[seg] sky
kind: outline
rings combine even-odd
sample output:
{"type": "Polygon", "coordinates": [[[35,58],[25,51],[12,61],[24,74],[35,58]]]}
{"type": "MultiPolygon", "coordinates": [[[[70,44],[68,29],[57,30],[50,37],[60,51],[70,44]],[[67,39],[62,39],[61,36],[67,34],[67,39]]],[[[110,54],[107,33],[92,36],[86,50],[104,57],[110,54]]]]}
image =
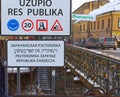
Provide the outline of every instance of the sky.
{"type": "MultiPolygon", "coordinates": [[[[79,7],[86,2],[93,1],[95,0],[72,0],[72,12],[78,8],[79,7]]],[[[110,0],[110,2],[116,1],[114,0],[110,0]]]]}

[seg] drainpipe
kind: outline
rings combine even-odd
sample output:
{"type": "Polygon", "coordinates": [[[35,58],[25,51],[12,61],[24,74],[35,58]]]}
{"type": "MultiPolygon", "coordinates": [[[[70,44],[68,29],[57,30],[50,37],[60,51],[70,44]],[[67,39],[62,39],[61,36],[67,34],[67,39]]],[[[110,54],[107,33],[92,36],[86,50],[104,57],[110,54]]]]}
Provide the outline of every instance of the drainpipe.
{"type": "Polygon", "coordinates": [[[90,1],[90,9],[89,7],[91,13],[92,9],[93,11],[93,3],[94,2],[90,1]]]}
{"type": "MultiPolygon", "coordinates": [[[[88,34],[87,38],[90,37],[91,33],[90,28],[90,23],[92,22],[88,21],[88,27],[89,25],[88,30],[88,34]]],[[[91,12],[93,9],[93,3],[94,2],[90,1],[89,11],[91,12]]]]}
{"type": "Polygon", "coordinates": [[[113,19],[112,10],[111,12],[111,26],[110,37],[112,37],[112,33],[113,27],[113,19]]]}
{"type": "Polygon", "coordinates": [[[98,0],[98,8],[99,10],[100,2],[100,1],[98,0]]]}

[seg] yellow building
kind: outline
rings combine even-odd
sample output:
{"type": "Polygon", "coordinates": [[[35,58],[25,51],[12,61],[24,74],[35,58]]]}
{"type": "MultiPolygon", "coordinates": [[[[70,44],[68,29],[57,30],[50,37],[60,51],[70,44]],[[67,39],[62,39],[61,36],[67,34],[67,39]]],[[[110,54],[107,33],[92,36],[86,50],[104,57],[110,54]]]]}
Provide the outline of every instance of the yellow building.
{"type": "Polygon", "coordinates": [[[120,12],[118,11],[110,11],[112,12],[107,12],[99,15],[96,17],[96,21],[94,22],[90,22],[90,34],[92,34],[92,36],[96,38],[105,37],[117,37],[118,41],[120,41],[120,12]]]}
{"type": "MultiPolygon", "coordinates": [[[[87,21],[79,21],[78,23],[74,23],[72,26],[73,36],[74,41],[78,41],[83,38],[87,38],[89,35],[93,35],[91,36],[96,38],[105,37],[117,37],[118,41],[120,41],[120,11],[119,13],[120,9],[120,8],[117,8],[118,7],[120,6],[118,5],[116,6],[114,5],[113,7],[112,5],[110,6],[111,3],[107,3],[109,4],[102,6],[105,8],[104,6],[108,7],[110,10],[104,12],[105,9],[104,8],[102,12],[101,8],[103,7],[98,8],[97,10],[91,11],[90,15],[96,15],[96,21],[91,21],[93,22],[87,21]],[[116,9],[114,8],[115,7],[116,7],[116,9]],[[98,12],[100,13],[97,13],[98,12]]],[[[120,2],[120,1],[114,1],[116,2],[119,4],[120,2]]],[[[87,3],[92,4],[93,2],[92,3],[90,2],[87,3]]],[[[91,7],[88,9],[92,9],[91,7]]],[[[77,11],[75,12],[79,12],[81,11],[77,11]]]]}

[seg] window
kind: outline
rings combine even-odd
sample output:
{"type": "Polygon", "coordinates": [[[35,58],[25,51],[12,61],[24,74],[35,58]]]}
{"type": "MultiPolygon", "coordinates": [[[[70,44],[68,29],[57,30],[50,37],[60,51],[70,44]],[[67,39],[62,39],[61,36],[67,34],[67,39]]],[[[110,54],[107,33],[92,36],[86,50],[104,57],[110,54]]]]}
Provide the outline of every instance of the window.
{"type": "Polygon", "coordinates": [[[85,31],[85,23],[83,26],[83,31],[85,31]]]}
{"type": "Polygon", "coordinates": [[[99,20],[97,23],[97,29],[99,29],[99,20]]]}
{"type": "Polygon", "coordinates": [[[80,31],[82,31],[82,25],[80,25],[80,31]]]}
{"type": "Polygon", "coordinates": [[[94,31],[96,28],[96,22],[94,22],[94,31]]]}
{"type": "Polygon", "coordinates": [[[91,31],[92,29],[92,21],[91,23],[91,31]]]}
{"type": "Polygon", "coordinates": [[[102,20],[102,29],[104,29],[104,20],[102,20]]]}
{"type": "Polygon", "coordinates": [[[120,18],[118,18],[118,28],[120,28],[120,18]]]}
{"type": "Polygon", "coordinates": [[[110,28],[110,19],[108,19],[108,28],[110,28]]]}
{"type": "Polygon", "coordinates": [[[87,28],[90,29],[90,23],[88,21],[87,26],[87,28]]]}

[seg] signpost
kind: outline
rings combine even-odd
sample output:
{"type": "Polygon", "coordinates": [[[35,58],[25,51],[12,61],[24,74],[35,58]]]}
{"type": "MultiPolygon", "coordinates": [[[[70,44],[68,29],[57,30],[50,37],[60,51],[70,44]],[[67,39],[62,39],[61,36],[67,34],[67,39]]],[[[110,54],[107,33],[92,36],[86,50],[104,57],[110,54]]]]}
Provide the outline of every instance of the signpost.
{"type": "MultiPolygon", "coordinates": [[[[7,58],[8,65],[7,63],[8,67],[17,67],[17,94],[20,95],[20,67],[52,67],[52,92],[51,90],[52,95],[55,95],[55,68],[53,67],[59,67],[64,66],[64,41],[57,40],[55,41],[51,40],[47,41],[48,40],[40,41],[32,41],[26,40],[22,41],[18,40],[12,40],[7,42],[7,53],[8,59],[7,58]]],[[[8,96],[8,76],[6,73],[6,96],[8,96]]]]}
{"type": "MultiPolygon", "coordinates": [[[[45,35],[49,35],[53,36],[54,35],[58,36],[58,35],[62,36],[63,35],[67,36],[70,35],[71,29],[71,0],[11,0],[1,0],[1,35],[29,35],[40,35],[44,36],[45,35]]],[[[59,67],[64,66],[64,41],[55,41],[51,40],[47,41],[24,41],[20,41],[16,40],[14,41],[8,41],[7,44],[7,56],[6,77],[6,91],[5,96],[8,97],[8,79],[7,68],[10,67],[17,67],[17,76],[18,74],[17,81],[17,94],[20,95],[20,68],[23,67],[43,67],[41,66],[48,67],[52,67],[52,95],[55,95],[55,68],[53,67],[59,67]]]]}
{"type": "Polygon", "coordinates": [[[71,14],[71,0],[34,0],[11,0],[13,1],[7,0],[1,0],[1,34],[4,35],[70,35],[71,14]]]}

